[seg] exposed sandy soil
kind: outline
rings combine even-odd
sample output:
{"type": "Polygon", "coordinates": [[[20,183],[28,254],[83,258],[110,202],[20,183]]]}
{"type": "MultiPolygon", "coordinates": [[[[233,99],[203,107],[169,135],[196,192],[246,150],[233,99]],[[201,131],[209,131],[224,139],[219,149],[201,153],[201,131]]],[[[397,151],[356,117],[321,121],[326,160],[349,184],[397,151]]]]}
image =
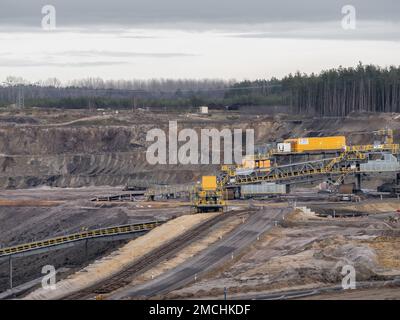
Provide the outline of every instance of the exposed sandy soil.
{"type": "MultiPolygon", "coordinates": [[[[97,203],[89,200],[93,195],[108,194],[117,191],[112,188],[98,188],[63,189],[59,188],[44,188],[25,190],[8,190],[1,193],[1,197],[9,199],[0,206],[0,244],[4,247],[53,237],[78,232],[85,228],[93,229],[124,224],[167,219],[189,213],[190,208],[172,203],[167,204],[159,203],[132,202],[114,203],[97,203]]],[[[89,241],[88,256],[85,255],[84,244],[79,244],[74,247],[51,252],[44,254],[15,259],[13,275],[15,286],[42,276],[41,271],[43,266],[48,264],[53,265],[57,268],[64,267],[70,269],[60,277],[63,277],[81,268],[98,257],[115,249],[126,241],[109,242],[95,241],[89,241]]],[[[8,274],[8,262],[3,260],[0,264],[0,292],[8,288],[9,279],[8,274]]]]}
{"type": "Polygon", "coordinates": [[[58,282],[56,290],[49,291],[41,288],[26,296],[26,299],[58,299],[64,296],[78,291],[82,289],[95,284],[121,271],[131,263],[138,260],[148,252],[177,237],[196,225],[220,213],[209,213],[200,215],[184,215],[168,222],[154,229],[143,236],[131,241],[110,255],[96,261],[82,270],[62,281],[58,282]]]}
{"type": "Polygon", "coordinates": [[[391,199],[390,200],[386,200],[378,201],[374,200],[361,202],[362,203],[356,203],[349,205],[345,205],[346,209],[361,212],[367,212],[370,214],[378,213],[383,212],[393,212],[399,209],[400,209],[400,200],[398,201],[391,199]]]}
{"type": "MultiPolygon", "coordinates": [[[[147,130],[158,128],[168,131],[168,121],[177,119],[180,129],[227,128],[255,129],[255,143],[262,144],[295,136],[320,135],[346,135],[348,144],[372,143],[373,139],[372,131],[388,127],[395,129],[395,141],[400,139],[400,118],[398,114],[375,114],[351,115],[345,119],[335,118],[323,119],[303,118],[298,115],[279,115],[215,112],[210,115],[154,113],[140,110],[134,113],[125,111],[118,114],[71,110],[61,112],[52,110],[26,110],[11,113],[3,112],[0,116],[0,245],[5,246],[76,232],[84,228],[94,228],[159,219],[178,217],[189,212],[187,204],[177,201],[145,203],[95,203],[88,201],[95,196],[117,194],[125,184],[141,185],[185,183],[197,181],[201,175],[218,172],[219,166],[205,165],[162,165],[150,166],[145,159],[147,130]]],[[[370,213],[370,217],[338,219],[324,219],[297,211],[270,234],[260,238],[248,251],[192,286],[171,293],[168,297],[220,297],[225,286],[233,293],[260,291],[337,283],[340,279],[337,263],[342,261],[356,265],[359,279],[384,278],[399,274],[398,251],[398,230],[400,226],[388,221],[386,213],[390,215],[400,207],[400,201],[368,201],[357,204],[329,204],[348,210],[370,213]]],[[[16,285],[41,276],[41,267],[46,264],[70,268],[62,277],[66,277],[102,256],[118,248],[126,242],[91,244],[86,258],[82,246],[16,260],[14,264],[14,281],[16,285]]],[[[202,250],[235,225],[232,223],[199,242],[189,246],[175,257],[149,272],[157,274],[169,269],[202,250]]],[[[365,186],[373,188],[394,178],[384,175],[366,178],[365,186]]],[[[8,286],[8,265],[3,262],[0,266],[0,292],[8,286]]],[[[287,200],[275,203],[268,201],[250,201],[253,206],[288,206],[287,200]]],[[[244,202],[234,201],[231,206],[242,206],[244,202]]],[[[152,273],[145,273],[141,279],[146,280],[152,273]]]]}
{"type": "Polygon", "coordinates": [[[374,289],[352,290],[346,290],[345,292],[337,293],[330,293],[319,295],[311,296],[300,300],[363,300],[400,300],[400,291],[398,287],[393,288],[382,288],[374,289]]]}
{"type": "Polygon", "coordinates": [[[382,236],[366,242],[369,246],[375,250],[377,257],[378,264],[384,268],[400,270],[400,237],[390,237],[382,236]]]}
{"type": "Polygon", "coordinates": [[[382,236],[389,229],[381,221],[367,217],[357,218],[342,218],[330,219],[313,217],[297,209],[289,216],[282,227],[276,227],[273,231],[261,238],[243,255],[221,269],[189,287],[174,291],[166,297],[171,298],[214,298],[221,297],[225,286],[230,294],[242,294],[248,292],[277,291],[283,291],[307,287],[315,287],[340,284],[342,279],[341,268],[345,263],[355,266],[357,281],[365,281],[390,279],[394,276],[400,276],[400,266],[398,254],[399,238],[382,236]]]}
{"type": "Polygon", "coordinates": [[[220,240],[227,234],[243,222],[242,217],[232,217],[224,221],[224,224],[221,224],[210,230],[209,234],[195,242],[190,244],[174,256],[168,260],[164,261],[155,267],[154,267],[137,277],[129,286],[133,287],[134,286],[141,284],[154,278],[176,267],[180,264],[186,261],[194,256],[198,253],[205,249],[212,244],[220,240]]]}

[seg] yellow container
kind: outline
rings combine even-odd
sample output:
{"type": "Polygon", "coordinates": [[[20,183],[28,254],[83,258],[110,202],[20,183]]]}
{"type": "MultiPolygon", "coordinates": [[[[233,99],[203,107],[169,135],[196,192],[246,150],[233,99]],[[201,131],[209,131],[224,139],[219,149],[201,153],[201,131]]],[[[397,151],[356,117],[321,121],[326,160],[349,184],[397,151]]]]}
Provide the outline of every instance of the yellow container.
{"type": "Polygon", "coordinates": [[[253,160],[245,159],[243,160],[242,161],[242,166],[240,167],[245,168],[253,168],[255,163],[255,161],[253,160]]]}
{"type": "Polygon", "coordinates": [[[271,164],[270,166],[270,160],[260,160],[256,162],[256,166],[259,168],[270,168],[271,164]]]}
{"type": "Polygon", "coordinates": [[[242,162],[242,166],[239,167],[247,169],[258,168],[269,168],[270,166],[270,160],[254,160],[244,159],[242,162]]]}
{"type": "Polygon", "coordinates": [[[346,146],[346,138],[343,136],[333,136],[331,137],[312,137],[304,138],[288,139],[283,142],[287,143],[291,143],[292,152],[305,152],[310,151],[333,150],[344,150],[346,146]]]}
{"type": "Polygon", "coordinates": [[[217,180],[216,176],[202,176],[202,190],[216,190],[217,188],[217,180]]]}

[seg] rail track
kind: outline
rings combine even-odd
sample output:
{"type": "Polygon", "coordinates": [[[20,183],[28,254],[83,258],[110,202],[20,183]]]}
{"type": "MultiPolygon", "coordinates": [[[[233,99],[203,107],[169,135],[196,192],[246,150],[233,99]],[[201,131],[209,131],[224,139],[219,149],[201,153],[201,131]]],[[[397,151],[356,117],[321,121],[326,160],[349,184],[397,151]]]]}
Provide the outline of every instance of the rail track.
{"type": "Polygon", "coordinates": [[[217,216],[204,222],[175,239],[151,251],[138,260],[134,262],[124,270],[92,286],[78,292],[65,296],[62,300],[76,300],[92,298],[95,296],[106,295],[131,283],[134,278],[140,274],[148,270],[153,266],[171,257],[199,237],[208,231],[217,224],[234,215],[238,215],[256,210],[254,209],[248,208],[243,210],[231,211],[217,216]]]}

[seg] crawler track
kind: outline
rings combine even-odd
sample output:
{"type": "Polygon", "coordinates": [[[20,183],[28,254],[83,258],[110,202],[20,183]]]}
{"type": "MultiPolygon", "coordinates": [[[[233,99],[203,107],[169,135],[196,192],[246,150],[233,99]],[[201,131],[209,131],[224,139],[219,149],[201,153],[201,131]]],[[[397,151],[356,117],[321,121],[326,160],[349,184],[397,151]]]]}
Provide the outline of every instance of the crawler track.
{"type": "Polygon", "coordinates": [[[204,222],[175,239],[146,254],[142,258],[135,262],[126,269],[99,283],[86,289],[64,297],[63,300],[75,300],[91,298],[94,296],[108,294],[116,290],[129,284],[135,277],[151,268],[153,266],[169,258],[199,237],[209,231],[213,226],[230,217],[233,215],[238,215],[255,210],[253,209],[244,209],[246,210],[231,211],[217,216],[204,222]]]}

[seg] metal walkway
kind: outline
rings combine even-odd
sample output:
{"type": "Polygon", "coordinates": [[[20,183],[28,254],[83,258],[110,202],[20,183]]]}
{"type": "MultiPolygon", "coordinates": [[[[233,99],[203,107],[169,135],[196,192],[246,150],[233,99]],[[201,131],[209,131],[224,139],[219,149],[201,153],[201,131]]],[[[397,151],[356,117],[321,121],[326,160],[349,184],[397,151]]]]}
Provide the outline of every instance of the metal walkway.
{"type": "Polygon", "coordinates": [[[114,238],[118,240],[126,238],[125,236],[135,233],[140,233],[150,231],[164,222],[152,221],[144,223],[118,226],[92,230],[48,239],[40,241],[28,243],[0,249],[0,259],[13,257],[24,256],[48,251],[51,249],[58,249],[64,247],[69,247],[74,245],[78,242],[91,239],[106,238],[114,238]]]}
{"type": "Polygon", "coordinates": [[[187,195],[192,194],[195,186],[194,184],[187,184],[185,185],[171,185],[157,186],[146,190],[145,195],[147,198],[160,196],[161,197],[175,197],[185,193],[187,195]]]}
{"type": "Polygon", "coordinates": [[[145,191],[136,191],[128,193],[114,195],[104,196],[97,196],[91,199],[91,201],[105,202],[106,201],[110,202],[111,201],[136,201],[136,197],[140,197],[145,195],[145,191]]]}
{"type": "Polygon", "coordinates": [[[315,168],[311,169],[308,169],[300,171],[289,172],[285,172],[273,173],[269,175],[257,175],[257,174],[249,176],[238,177],[234,183],[241,185],[245,184],[249,184],[261,182],[277,182],[281,183],[285,181],[292,180],[299,178],[306,178],[319,175],[340,175],[359,172],[361,170],[357,169],[346,168],[333,170],[334,169],[327,170],[323,168],[315,168]]]}

